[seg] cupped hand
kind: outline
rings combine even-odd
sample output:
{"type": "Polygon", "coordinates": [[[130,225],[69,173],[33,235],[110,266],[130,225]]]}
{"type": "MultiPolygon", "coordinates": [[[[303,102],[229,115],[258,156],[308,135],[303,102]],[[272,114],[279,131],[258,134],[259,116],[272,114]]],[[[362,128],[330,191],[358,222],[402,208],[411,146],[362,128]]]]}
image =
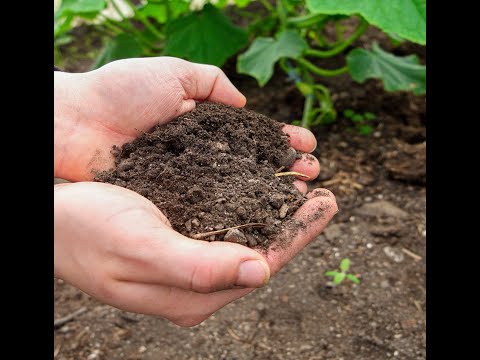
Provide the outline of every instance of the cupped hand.
{"type": "MultiPolygon", "coordinates": [[[[89,73],[77,74],[55,73],[55,176],[84,183],[55,185],[55,276],[62,278],[95,297],[109,304],[128,311],[159,315],[183,326],[196,325],[221,307],[263,285],[307,244],[319,234],[337,211],[336,199],[328,190],[318,189],[307,194],[308,200],[293,216],[306,225],[302,230],[281,236],[292,239],[288,247],[272,249],[265,255],[243,246],[225,242],[208,242],[190,239],[174,231],[160,211],[148,200],[130,190],[107,184],[85,182],[93,178],[93,170],[107,170],[113,166],[112,145],[121,145],[132,140],[158,123],[165,123],[177,116],[194,108],[196,101],[208,100],[240,107],[245,105],[245,98],[217,67],[191,63],[175,58],[158,58],[119,60],[89,73]]],[[[316,148],[316,140],[312,133],[300,127],[285,125],[283,129],[289,136],[290,146],[307,154],[316,148]]],[[[305,154],[290,168],[314,179],[319,173],[320,169],[317,159],[305,154]]],[[[294,183],[301,192],[307,193],[306,183],[299,179],[294,183]]]]}
{"type": "Polygon", "coordinates": [[[167,219],[153,203],[136,193],[124,188],[108,184],[91,182],[55,185],[55,213],[54,250],[55,276],[65,280],[101,301],[127,311],[161,316],[181,326],[197,325],[223,306],[266,284],[270,276],[274,274],[308,243],[320,233],[337,210],[334,196],[328,190],[318,189],[307,195],[310,199],[294,213],[295,218],[308,226],[304,230],[282,235],[292,240],[286,249],[271,249],[266,255],[244,246],[230,242],[194,240],[180,234],[171,228],[167,219]]]}
{"type": "MultiPolygon", "coordinates": [[[[246,99],[234,86],[219,68],[211,65],[197,64],[170,57],[128,59],[115,61],[96,70],[85,73],[70,73],[54,72],[54,176],[73,181],[81,181],[92,180],[94,176],[93,170],[104,170],[113,167],[114,161],[111,152],[113,144],[119,146],[134,139],[157,124],[163,124],[184,113],[194,109],[196,101],[206,100],[241,107],[245,105],[246,99]]],[[[312,152],[316,145],[316,140],[310,132],[298,127],[286,126],[285,130],[292,135],[292,145],[301,151],[312,152]]],[[[306,171],[313,177],[318,175],[319,167],[317,163],[306,171]]]]}

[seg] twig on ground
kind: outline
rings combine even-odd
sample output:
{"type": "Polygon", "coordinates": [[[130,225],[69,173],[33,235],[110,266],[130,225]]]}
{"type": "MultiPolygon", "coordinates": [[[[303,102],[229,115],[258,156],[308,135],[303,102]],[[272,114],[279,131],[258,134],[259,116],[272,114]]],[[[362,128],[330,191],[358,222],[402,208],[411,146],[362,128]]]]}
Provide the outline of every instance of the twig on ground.
{"type": "Polygon", "coordinates": [[[58,319],[54,321],[54,329],[57,329],[61,327],[65,324],[71,321],[76,317],[84,313],[88,310],[86,307],[83,307],[79,309],[64,317],[58,319]]]}
{"type": "Polygon", "coordinates": [[[267,224],[257,223],[250,223],[248,224],[240,225],[224,229],[218,230],[192,235],[193,240],[194,239],[200,239],[207,236],[225,233],[229,231],[230,230],[248,227],[265,227],[266,225],[267,224]]]}
{"type": "Polygon", "coordinates": [[[422,260],[422,257],[416,254],[405,248],[402,248],[402,251],[406,254],[411,257],[416,261],[418,261],[422,260]]]}
{"type": "Polygon", "coordinates": [[[229,333],[231,337],[238,341],[243,342],[245,341],[237,335],[231,328],[227,328],[227,332],[229,333]]]}

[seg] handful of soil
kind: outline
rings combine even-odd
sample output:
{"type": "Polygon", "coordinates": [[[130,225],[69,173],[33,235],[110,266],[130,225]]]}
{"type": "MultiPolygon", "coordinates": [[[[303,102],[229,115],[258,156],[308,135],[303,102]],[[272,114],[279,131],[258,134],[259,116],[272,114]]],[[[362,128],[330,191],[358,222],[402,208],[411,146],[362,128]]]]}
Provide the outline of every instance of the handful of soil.
{"type": "Polygon", "coordinates": [[[115,169],[97,174],[95,180],[128,188],[151,200],[166,216],[175,230],[189,237],[213,241],[231,241],[252,247],[259,246],[266,249],[277,240],[288,219],[305,201],[303,194],[293,185],[294,176],[277,176],[280,168],[285,173],[299,155],[288,145],[288,137],[281,130],[282,124],[257,113],[220,104],[205,102],[197,105],[196,109],[178,117],[165,125],[160,125],[120,148],[114,146],[115,169]]]}

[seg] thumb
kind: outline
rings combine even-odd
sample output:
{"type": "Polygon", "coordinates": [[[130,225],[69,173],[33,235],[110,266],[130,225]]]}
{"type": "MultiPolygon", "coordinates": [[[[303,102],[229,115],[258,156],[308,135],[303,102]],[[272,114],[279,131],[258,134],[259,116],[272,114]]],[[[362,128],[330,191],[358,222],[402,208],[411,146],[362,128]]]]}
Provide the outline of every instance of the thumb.
{"type": "Polygon", "coordinates": [[[215,66],[211,65],[185,62],[183,65],[188,67],[188,71],[178,72],[182,74],[179,78],[188,98],[193,105],[195,101],[202,101],[206,100],[214,102],[218,102],[237,107],[243,107],[246,103],[246,98],[231,82],[222,70],[215,66]]]}
{"type": "Polygon", "coordinates": [[[270,269],[264,257],[254,250],[241,245],[229,242],[194,240],[184,236],[166,226],[153,229],[144,242],[137,243],[135,251],[135,261],[127,262],[127,266],[123,269],[129,280],[175,287],[202,293],[206,293],[238,287],[255,288],[264,286],[270,278],[270,269]]]}

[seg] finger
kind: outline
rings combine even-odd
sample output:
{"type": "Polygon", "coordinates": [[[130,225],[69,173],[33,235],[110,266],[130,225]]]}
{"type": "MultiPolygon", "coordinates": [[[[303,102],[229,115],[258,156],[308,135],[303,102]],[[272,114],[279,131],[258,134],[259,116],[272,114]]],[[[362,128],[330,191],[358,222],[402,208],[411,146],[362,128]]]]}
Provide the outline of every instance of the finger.
{"type": "Polygon", "coordinates": [[[289,135],[289,141],[290,145],[297,150],[308,153],[312,152],[316,149],[317,143],[316,139],[313,133],[307,129],[297,126],[287,124],[283,126],[282,131],[288,135],[289,135]]]}
{"type": "Polygon", "coordinates": [[[288,170],[291,171],[297,172],[308,176],[310,178],[300,177],[302,176],[297,176],[298,179],[303,180],[310,181],[315,179],[319,174],[320,172],[320,165],[317,159],[313,156],[309,154],[302,154],[301,158],[296,160],[293,164],[288,170]]]}
{"type": "Polygon", "coordinates": [[[206,100],[214,102],[218,102],[237,107],[243,107],[246,103],[246,98],[230,81],[220,68],[212,65],[188,63],[191,71],[187,72],[185,76],[180,79],[189,99],[205,101],[206,100]]]}
{"type": "Polygon", "coordinates": [[[317,189],[306,196],[311,198],[297,210],[293,217],[297,221],[296,226],[293,226],[283,234],[282,238],[289,242],[285,248],[281,246],[271,249],[266,256],[273,276],[279,269],[289,261],[311,241],[319,235],[338,210],[335,197],[331,192],[325,189],[317,189]]]}
{"type": "Polygon", "coordinates": [[[231,302],[253,291],[255,289],[235,289],[220,291],[210,294],[202,294],[182,289],[156,285],[131,282],[121,282],[117,281],[107,287],[102,294],[101,300],[123,310],[143,314],[161,316],[171,321],[180,326],[189,327],[197,325],[206,319],[219,309],[231,302]]]}
{"type": "Polygon", "coordinates": [[[201,293],[208,293],[220,290],[233,288],[238,286],[256,288],[264,286],[268,282],[270,275],[269,267],[262,255],[252,249],[238,244],[227,242],[211,242],[190,239],[163,225],[160,225],[145,234],[140,235],[139,239],[132,245],[135,249],[116,250],[122,252],[121,261],[116,267],[120,271],[115,279],[172,286],[201,293]]]}
{"type": "Polygon", "coordinates": [[[301,193],[305,195],[307,193],[308,189],[308,187],[305,181],[299,180],[294,180],[293,184],[301,193]]]}

